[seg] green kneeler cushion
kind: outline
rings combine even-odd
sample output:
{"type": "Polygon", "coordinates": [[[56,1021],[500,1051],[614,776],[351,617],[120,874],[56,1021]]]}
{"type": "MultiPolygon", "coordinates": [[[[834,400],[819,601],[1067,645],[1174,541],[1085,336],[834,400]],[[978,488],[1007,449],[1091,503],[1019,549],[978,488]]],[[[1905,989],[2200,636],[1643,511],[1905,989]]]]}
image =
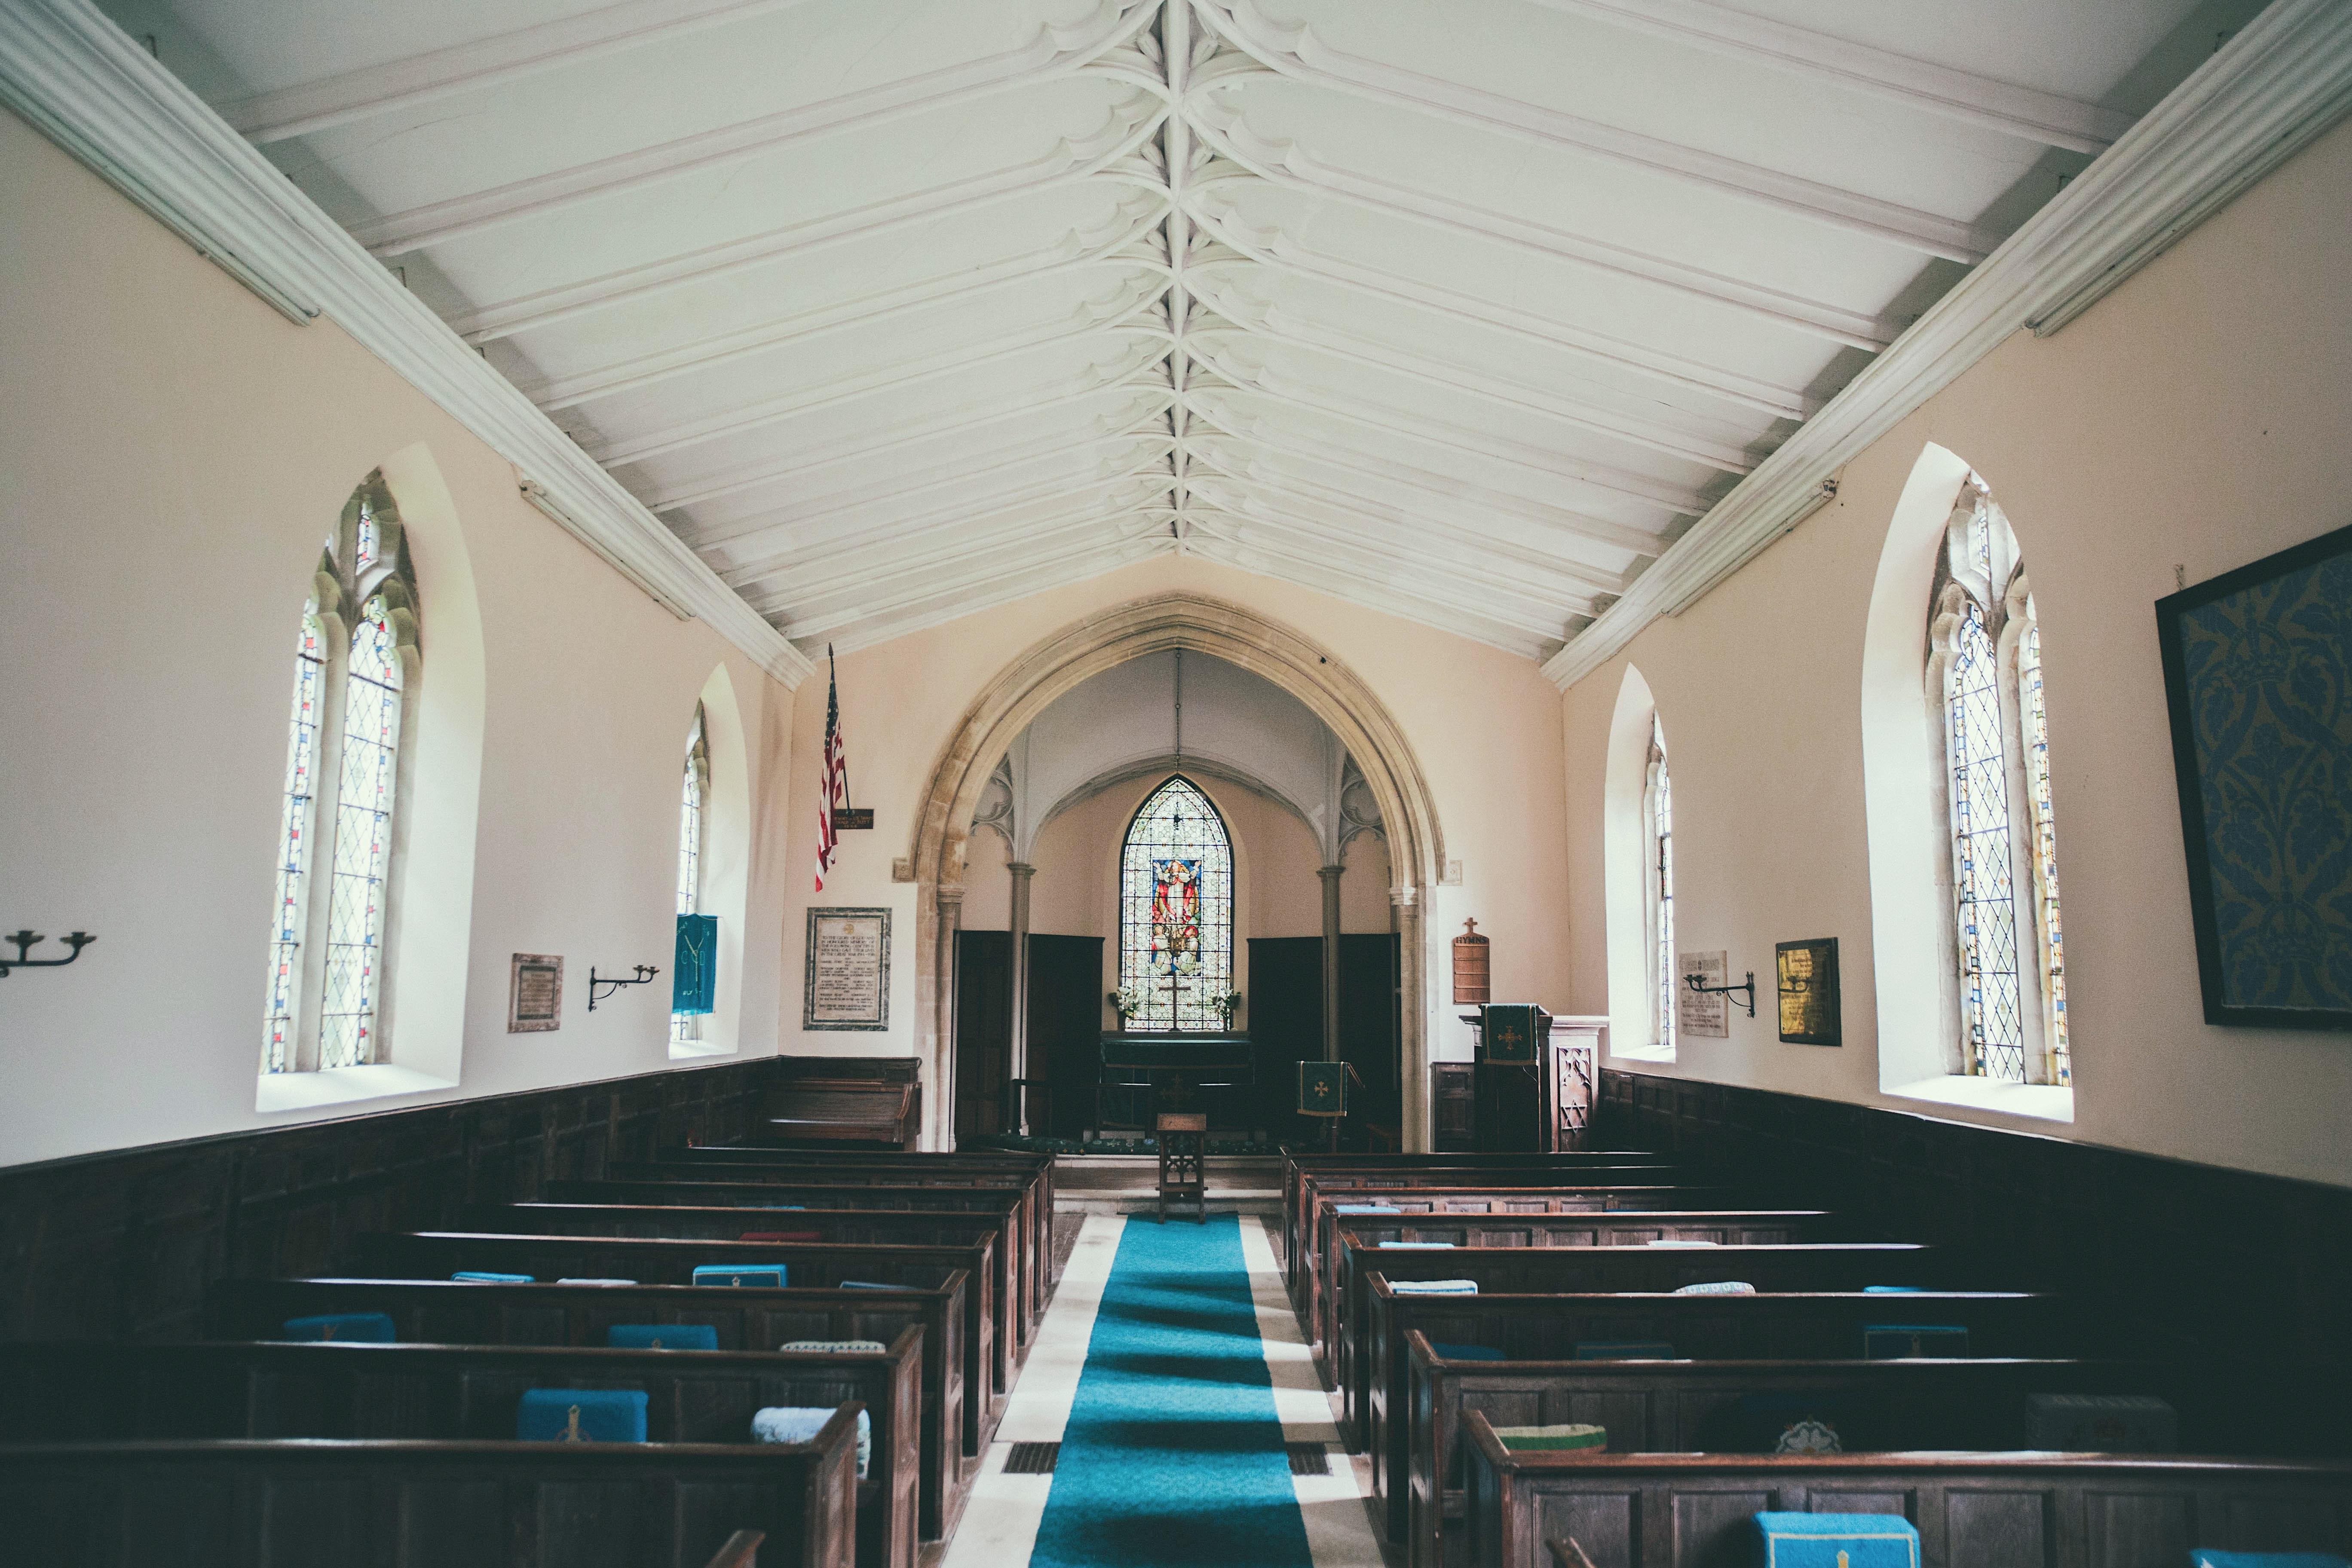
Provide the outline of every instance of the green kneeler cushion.
{"type": "Polygon", "coordinates": [[[1495,1435],[1507,1451],[1519,1452],[1571,1451],[1606,1452],[1607,1434],[1604,1426],[1586,1424],[1563,1424],[1541,1426],[1494,1427],[1495,1435]]]}
{"type": "Polygon", "coordinates": [[[1480,1345],[1440,1342],[1432,1342],[1431,1348],[1433,1353],[1442,1359],[1460,1361],[1502,1361],[1507,1359],[1502,1351],[1480,1345]]]}
{"type": "Polygon", "coordinates": [[[597,1389],[534,1389],[524,1392],[518,1408],[516,1436],[521,1441],[646,1443],[646,1439],[648,1396],[644,1391],[597,1389]]]}
{"type": "Polygon", "coordinates": [[[290,1319],[282,1324],[287,1339],[304,1342],[396,1342],[395,1326],[389,1315],[378,1312],[328,1314],[290,1319]]]}
{"type": "Polygon", "coordinates": [[[1921,1568],[1919,1533],[1900,1515],[1760,1512],[1753,1516],[1760,1536],[1759,1554],[1754,1561],[1763,1568],[1921,1568]]]}
{"type": "Polygon", "coordinates": [[[707,1324],[609,1325],[605,1335],[608,1348],[715,1351],[719,1349],[716,1327],[707,1324]]]}

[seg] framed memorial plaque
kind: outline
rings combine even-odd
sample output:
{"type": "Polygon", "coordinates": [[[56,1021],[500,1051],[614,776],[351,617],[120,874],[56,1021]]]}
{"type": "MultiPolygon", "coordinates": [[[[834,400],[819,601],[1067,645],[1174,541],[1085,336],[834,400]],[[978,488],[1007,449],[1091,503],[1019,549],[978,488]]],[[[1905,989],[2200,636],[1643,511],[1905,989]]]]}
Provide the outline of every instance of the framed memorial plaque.
{"type": "Polygon", "coordinates": [[[887,1029],[891,911],[887,909],[813,908],[808,910],[804,992],[803,1027],[812,1030],[878,1031],[887,1029]]]}
{"type": "Polygon", "coordinates": [[[1727,979],[1727,951],[1677,953],[1675,984],[1677,1033],[1684,1037],[1728,1038],[1727,999],[1721,990],[1727,979]],[[1694,990],[1687,980],[1696,973],[1701,984],[1714,989],[1705,993],[1694,990]]]}
{"type": "Polygon", "coordinates": [[[563,959],[559,955],[513,953],[510,978],[509,1032],[544,1032],[559,1030],[563,959]]]}
{"type": "Polygon", "coordinates": [[[1842,1018],[1836,938],[1777,943],[1776,961],[1779,1025],[1779,1038],[1781,1042],[1835,1047],[1842,1045],[1842,1018]]]}

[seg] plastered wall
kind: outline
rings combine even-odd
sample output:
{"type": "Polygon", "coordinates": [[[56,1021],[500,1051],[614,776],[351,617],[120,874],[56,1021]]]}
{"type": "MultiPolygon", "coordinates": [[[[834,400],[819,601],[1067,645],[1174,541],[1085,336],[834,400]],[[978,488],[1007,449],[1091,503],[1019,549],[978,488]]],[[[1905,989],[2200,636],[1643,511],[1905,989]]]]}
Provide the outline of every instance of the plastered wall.
{"type": "Polygon", "coordinates": [[[1845,468],[1838,499],[1681,616],[1654,625],[1564,698],[1574,993],[1580,1010],[1609,1010],[1604,834],[1609,729],[1629,661],[1652,689],[1668,741],[1674,783],[1678,947],[1728,950],[1732,973],[1757,970],[1767,1001],[1755,1022],[1735,1014],[1728,1040],[1683,1039],[1676,1061],[1643,1069],[1915,1110],[2262,1172],[2352,1184],[2352,1037],[2209,1026],[2202,1020],[2153,604],[2181,578],[2191,584],[2352,521],[2352,268],[2344,260],[2352,204],[2352,125],[2316,142],[2053,338],[2014,337],[1845,468]],[[2042,628],[2074,1058],[2074,1121],[2018,1119],[1884,1095],[1875,1047],[1881,1015],[1926,1002],[1876,990],[1862,748],[1861,658],[1873,587],[1898,495],[1929,442],[1959,455],[1989,481],[2021,538],[2042,628]],[[1778,1044],[1769,1003],[1774,942],[1830,934],[1843,944],[1845,1045],[1836,1049],[1778,1044]]]}
{"type": "Polygon", "coordinates": [[[604,1079],[665,1068],[680,760],[696,700],[722,667],[739,710],[746,825],[731,856],[745,902],[731,1044],[740,1054],[775,1050],[792,696],[699,624],[677,621],[520,499],[511,468],[329,321],[292,325],[10,116],[0,116],[0,924],[100,937],[74,967],[0,979],[0,1164],[279,1124],[293,1120],[604,1079]],[[379,465],[394,475],[419,556],[426,690],[474,705],[452,722],[479,751],[432,742],[419,770],[474,774],[475,815],[446,809],[410,823],[420,924],[405,945],[443,951],[428,975],[404,976],[389,1054],[456,1045],[456,1088],[274,1117],[255,1110],[266,953],[296,629],[312,562],[352,487],[379,465]],[[505,1028],[509,954],[562,953],[568,966],[561,1030],[509,1036],[505,1028]],[[658,964],[663,978],[587,1013],[587,971],[658,964]]]}

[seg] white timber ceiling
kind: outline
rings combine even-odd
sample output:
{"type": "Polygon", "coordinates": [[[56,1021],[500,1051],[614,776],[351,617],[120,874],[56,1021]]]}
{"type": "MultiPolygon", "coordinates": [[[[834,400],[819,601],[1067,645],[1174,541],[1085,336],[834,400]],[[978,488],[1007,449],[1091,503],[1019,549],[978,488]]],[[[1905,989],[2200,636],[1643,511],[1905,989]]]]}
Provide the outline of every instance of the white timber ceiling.
{"type": "Polygon", "coordinates": [[[1162,552],[1192,553],[1544,658],[1602,610],[1670,543],[2213,47],[2207,0],[637,0],[600,7],[545,0],[413,0],[369,7],[299,0],[119,0],[105,6],[800,647],[857,647],[1162,552]]]}

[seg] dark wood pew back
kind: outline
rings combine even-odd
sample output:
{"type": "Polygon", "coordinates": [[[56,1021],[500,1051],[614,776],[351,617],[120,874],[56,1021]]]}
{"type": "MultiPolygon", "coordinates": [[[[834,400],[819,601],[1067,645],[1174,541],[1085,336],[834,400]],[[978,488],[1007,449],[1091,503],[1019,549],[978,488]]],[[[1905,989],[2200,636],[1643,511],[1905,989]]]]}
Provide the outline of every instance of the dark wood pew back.
{"type": "Polygon", "coordinates": [[[1848,1454],[1907,1450],[2019,1450],[2029,1447],[2028,1397],[2035,1394],[2145,1394],[2166,1399],[2180,1415],[2179,1452],[2284,1458],[2344,1454],[2345,1439],[2309,1388],[2275,1365],[2233,1367],[2221,1363],[2037,1360],[1937,1360],[1745,1362],[1486,1362],[1445,1360],[1417,1332],[1411,1334],[1410,1468],[1384,1498],[1393,1539],[1406,1541],[1412,1568],[1462,1562],[1460,1422],[1473,1409],[1496,1426],[1588,1423],[1606,1426],[1610,1453],[1759,1453],[1760,1431],[1740,1417],[1743,1400],[1786,1401],[1792,1415],[1816,1401],[1848,1454]]]}
{"type": "Polygon", "coordinates": [[[962,1363],[966,1372],[965,1438],[967,1451],[983,1454],[1005,1398],[997,1386],[993,1245],[985,1240],[964,1246],[862,1246],[626,1237],[499,1235],[452,1232],[372,1233],[359,1237],[356,1250],[366,1273],[432,1279],[467,1270],[530,1274],[538,1279],[618,1278],[651,1284],[691,1285],[696,1266],[737,1263],[749,1267],[785,1266],[787,1283],[828,1289],[847,1279],[929,1288],[942,1284],[951,1273],[962,1272],[962,1363]]]}
{"type": "Polygon", "coordinates": [[[378,1310],[391,1317],[402,1343],[603,1347],[611,1326],[670,1322],[711,1326],[722,1352],[771,1352],[788,1341],[876,1340],[890,1345],[909,1331],[919,1331],[919,1500],[922,1538],[941,1539],[960,1515],[981,1450],[964,1456],[966,1380],[962,1367],[962,1280],[952,1278],[937,1288],[887,1292],[808,1289],[703,1289],[666,1285],[612,1287],[460,1283],[443,1280],[344,1279],[233,1279],[215,1285],[210,1300],[210,1330],[217,1338],[270,1340],[289,1318],[378,1310]]]}
{"type": "Polygon", "coordinates": [[[2035,1454],[1778,1456],[1509,1454],[1479,1414],[1465,1415],[1466,1560],[1481,1568],[1557,1568],[1550,1542],[1573,1539],[1596,1568],[1698,1568],[1754,1560],[1752,1515],[1759,1510],[1902,1513],[1919,1529],[1925,1563],[1949,1568],[2179,1568],[2191,1547],[2344,1552],[2352,1548],[2352,1465],[2346,1462],[2114,1458],[2035,1454]]]}
{"type": "Polygon", "coordinates": [[[1018,1263],[1021,1250],[1019,1230],[1003,1217],[968,1212],[848,1210],[782,1210],[677,1205],[612,1205],[530,1202],[470,1206],[460,1218],[464,1229],[515,1234],[691,1238],[732,1242],[748,1231],[814,1232],[820,1244],[871,1246],[987,1246],[991,1252],[996,1393],[1008,1394],[1034,1324],[1027,1310],[1018,1263]]]}
{"type": "MultiPolygon", "coordinates": [[[[1331,1292],[1339,1310],[1327,1362],[1342,1396],[1341,1432],[1353,1451],[1367,1441],[1366,1415],[1372,1379],[1364,1275],[1376,1269],[1391,1282],[1472,1279],[1485,1294],[1569,1294],[1668,1293],[1690,1284],[1744,1280],[1762,1291],[1858,1291],[1867,1285],[1927,1285],[1932,1264],[1930,1249],[1908,1243],[1812,1243],[1678,1247],[1637,1247],[1450,1248],[1424,1251],[1364,1248],[1342,1236],[1338,1270],[1349,1288],[1331,1292]]],[[[1884,1321],[1917,1321],[1895,1306],[1884,1321]]]]}
{"type": "Polygon", "coordinates": [[[863,1568],[914,1568],[917,1552],[921,1328],[909,1327],[883,1352],[682,1352],[600,1348],[258,1342],[113,1345],[89,1342],[0,1345],[0,1442],[320,1438],[512,1441],[521,1395],[533,1388],[624,1389],[647,1394],[647,1440],[659,1444],[751,1444],[752,1415],[762,1407],[863,1405],[872,1426],[869,1474],[857,1483],[857,1560],[863,1568]]]}
{"type": "Polygon", "coordinates": [[[658,1203],[697,1206],[770,1206],[784,1203],[811,1209],[963,1212],[994,1215],[1013,1222],[1021,1241],[1015,1254],[1032,1321],[1042,1315],[1050,1296],[1050,1235],[1043,1257],[1038,1254],[1039,1238],[1026,1223],[1025,1187],[1010,1184],[961,1187],[914,1184],[868,1185],[782,1184],[750,1182],[604,1180],[559,1180],[543,1184],[540,1201],[559,1203],[644,1205],[658,1203]]]}
{"type": "Polygon", "coordinates": [[[740,1529],[761,1531],[762,1568],[853,1568],[856,1409],[845,1408],[811,1444],[750,1447],[377,1441],[53,1444],[0,1447],[0,1510],[15,1562],[95,1568],[170,1563],[174,1568],[700,1568],[740,1529]]]}

